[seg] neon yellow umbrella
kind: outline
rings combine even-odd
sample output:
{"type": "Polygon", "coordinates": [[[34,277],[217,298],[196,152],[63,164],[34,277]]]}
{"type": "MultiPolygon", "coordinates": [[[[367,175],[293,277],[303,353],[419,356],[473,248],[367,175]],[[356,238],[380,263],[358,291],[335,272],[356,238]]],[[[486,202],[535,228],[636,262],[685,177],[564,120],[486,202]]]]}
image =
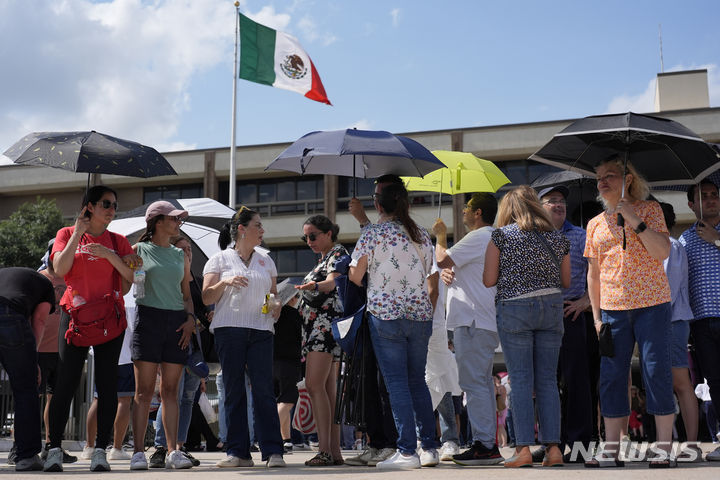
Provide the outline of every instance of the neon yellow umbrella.
{"type": "Polygon", "coordinates": [[[511,182],[493,162],[479,158],[471,153],[464,152],[436,150],[432,152],[447,167],[433,171],[422,177],[401,177],[409,191],[424,191],[451,194],[474,192],[495,192],[504,185],[511,182]]]}

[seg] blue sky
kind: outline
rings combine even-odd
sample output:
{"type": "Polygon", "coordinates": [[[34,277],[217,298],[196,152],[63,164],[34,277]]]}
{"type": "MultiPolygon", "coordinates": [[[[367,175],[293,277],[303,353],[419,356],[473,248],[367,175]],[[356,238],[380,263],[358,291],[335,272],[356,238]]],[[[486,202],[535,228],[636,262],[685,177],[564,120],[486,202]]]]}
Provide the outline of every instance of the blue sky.
{"type": "MultiPolygon", "coordinates": [[[[720,106],[720,3],[715,0],[531,1],[320,0],[269,1],[243,0],[240,10],[255,20],[296,36],[315,63],[333,107],[314,102],[296,93],[238,80],[237,145],[292,141],[310,131],[353,127],[404,132],[565,119],[609,112],[653,110],[655,78],[660,69],[658,25],[662,25],[665,70],[709,68],[710,106],[720,106]]],[[[0,0],[0,57],[4,62],[0,81],[0,153],[28,131],[92,129],[152,145],[162,151],[229,146],[230,138],[233,46],[235,9],[231,0],[124,0],[102,1],[72,0],[0,0]]]]}

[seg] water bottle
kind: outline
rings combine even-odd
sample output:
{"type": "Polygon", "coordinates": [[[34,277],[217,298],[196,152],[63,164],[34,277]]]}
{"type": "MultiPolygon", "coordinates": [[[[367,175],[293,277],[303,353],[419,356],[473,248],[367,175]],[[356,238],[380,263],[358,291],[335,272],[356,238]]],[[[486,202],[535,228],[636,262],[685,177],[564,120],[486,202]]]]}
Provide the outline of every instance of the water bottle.
{"type": "Polygon", "coordinates": [[[133,286],[133,290],[134,290],[133,294],[135,298],[144,298],[145,294],[145,280],[146,276],[145,271],[139,268],[134,271],[133,286]]]}
{"type": "Polygon", "coordinates": [[[241,310],[242,301],[241,300],[241,294],[238,288],[232,287],[228,287],[231,289],[229,305],[231,309],[234,313],[239,313],[241,310]]]}
{"type": "Polygon", "coordinates": [[[82,305],[86,304],[86,300],[81,296],[78,294],[77,290],[74,290],[73,293],[72,302],[72,306],[74,307],[78,307],[82,305]]]}

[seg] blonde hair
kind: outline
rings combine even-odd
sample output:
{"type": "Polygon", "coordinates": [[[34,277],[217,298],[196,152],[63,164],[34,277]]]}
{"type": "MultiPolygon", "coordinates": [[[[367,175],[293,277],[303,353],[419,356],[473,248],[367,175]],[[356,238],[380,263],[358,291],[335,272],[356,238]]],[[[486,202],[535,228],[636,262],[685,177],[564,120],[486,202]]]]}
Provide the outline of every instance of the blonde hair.
{"type": "MultiPolygon", "coordinates": [[[[646,200],[650,194],[650,189],[647,182],[638,172],[632,164],[628,161],[625,168],[622,156],[618,154],[615,154],[602,161],[595,167],[596,172],[599,167],[604,166],[609,167],[616,171],[621,177],[624,173],[633,175],[629,186],[626,185],[626,195],[635,200],[646,200]]],[[[607,209],[608,206],[606,202],[599,194],[597,198],[607,209]]]]}
{"type": "Polygon", "coordinates": [[[501,200],[498,211],[497,218],[497,226],[502,227],[514,223],[516,223],[521,230],[529,231],[535,229],[542,231],[554,231],[555,229],[548,214],[542,205],[534,189],[526,185],[520,185],[507,193],[501,200]]]}

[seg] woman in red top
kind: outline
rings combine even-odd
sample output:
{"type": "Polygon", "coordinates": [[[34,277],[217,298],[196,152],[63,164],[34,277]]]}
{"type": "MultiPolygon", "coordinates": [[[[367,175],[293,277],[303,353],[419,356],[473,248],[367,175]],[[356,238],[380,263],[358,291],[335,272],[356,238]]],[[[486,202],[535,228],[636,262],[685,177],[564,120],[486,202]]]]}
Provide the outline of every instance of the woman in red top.
{"type": "MultiPolygon", "coordinates": [[[[87,191],[83,200],[82,209],[73,227],[64,227],[58,231],[50,258],[57,275],[64,277],[67,288],[60,302],[62,309],[59,332],[59,354],[58,377],[49,413],[50,447],[44,466],[44,471],[62,471],[62,455],[61,444],[69,414],[70,403],[78,386],[89,347],[80,347],[66,341],[64,336],[69,326],[71,307],[101,299],[106,294],[113,293],[122,306],[122,296],[129,290],[133,277],[133,272],[122,260],[136,257],[126,237],[107,231],[107,227],[114,217],[117,209],[117,195],[111,188],[104,186],[94,186],[87,191]],[[118,283],[116,271],[121,275],[118,283]],[[121,291],[114,291],[119,284],[121,291]]],[[[117,365],[124,334],[94,346],[95,381],[98,395],[98,426],[95,447],[91,460],[91,471],[104,471],[110,469],[105,456],[105,449],[109,440],[117,408],[117,365]]]]}

